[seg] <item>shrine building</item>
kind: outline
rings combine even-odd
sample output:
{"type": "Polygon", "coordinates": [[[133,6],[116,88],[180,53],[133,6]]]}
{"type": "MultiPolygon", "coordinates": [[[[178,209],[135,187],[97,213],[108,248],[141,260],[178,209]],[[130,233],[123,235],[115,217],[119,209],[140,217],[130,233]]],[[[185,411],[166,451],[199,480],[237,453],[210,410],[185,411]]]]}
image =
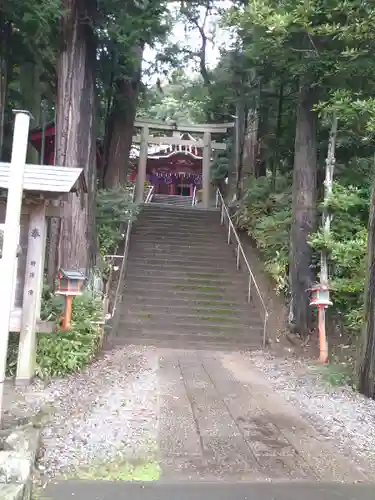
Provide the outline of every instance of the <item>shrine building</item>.
{"type": "MultiPolygon", "coordinates": [[[[146,169],[146,181],[155,188],[155,194],[172,195],[193,196],[194,188],[201,189],[202,185],[202,168],[203,152],[202,148],[194,145],[166,144],[161,144],[157,145],[149,144],[148,149],[146,169]]],[[[140,148],[133,145],[130,154],[130,159],[132,166],[132,171],[130,175],[130,180],[135,182],[137,175],[137,168],[140,148]]],[[[187,141],[192,142],[196,141],[192,135],[188,133],[177,133],[176,136],[183,141],[187,141]]]]}
{"type": "MultiPolygon", "coordinates": [[[[154,120],[135,119],[134,129],[140,131],[134,136],[129,158],[131,164],[130,181],[136,181],[136,202],[142,202],[144,198],[144,188],[146,181],[153,186],[155,194],[188,196],[193,196],[195,191],[202,190],[202,200],[204,209],[210,207],[211,176],[210,170],[215,150],[226,150],[226,144],[212,140],[212,135],[227,134],[229,128],[234,128],[234,123],[216,124],[194,124],[184,125],[170,124],[154,120]]],[[[49,123],[44,128],[44,138],[42,128],[32,130],[30,134],[30,142],[39,153],[44,149],[43,160],[44,165],[54,165],[55,135],[55,123],[49,123]]],[[[96,153],[98,171],[102,168],[102,159],[100,141],[98,139],[96,153]]]]}

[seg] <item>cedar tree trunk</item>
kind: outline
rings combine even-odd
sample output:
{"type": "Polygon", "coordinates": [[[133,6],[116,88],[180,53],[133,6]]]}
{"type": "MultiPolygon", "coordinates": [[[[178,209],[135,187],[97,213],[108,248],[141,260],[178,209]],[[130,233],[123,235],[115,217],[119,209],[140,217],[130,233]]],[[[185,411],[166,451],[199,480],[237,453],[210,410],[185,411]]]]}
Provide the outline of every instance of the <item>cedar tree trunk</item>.
{"type": "Polygon", "coordinates": [[[372,192],[370,214],[368,226],[368,279],[365,298],[365,323],[363,329],[361,350],[360,354],[358,375],[359,389],[361,393],[368,397],[375,398],[375,182],[374,180],[372,192]]]}
{"type": "Polygon", "coordinates": [[[59,237],[58,252],[58,265],[63,267],[83,269],[87,271],[95,264],[96,252],[95,203],[96,173],[95,87],[94,72],[96,53],[94,38],[91,27],[86,20],[90,17],[87,9],[91,0],[64,0],[63,7],[67,12],[62,21],[63,43],[58,60],[58,83],[55,164],[71,167],[83,167],[88,185],[88,194],[80,193],[70,195],[64,205],[59,237]]]}
{"type": "Polygon", "coordinates": [[[139,46],[135,51],[133,70],[133,75],[128,78],[123,78],[116,81],[116,91],[111,112],[108,119],[106,143],[104,181],[104,187],[108,189],[117,187],[125,184],[127,179],[127,173],[129,161],[129,154],[131,149],[132,143],[134,123],[136,115],[137,101],[140,81],[141,79],[141,67],[143,47],[139,46]]]}
{"type": "Polygon", "coordinates": [[[306,290],[313,284],[314,274],[311,268],[312,250],[308,243],[309,236],[314,232],[316,224],[316,186],[317,164],[316,129],[316,114],[312,109],[316,101],[316,91],[308,85],[302,85],[299,90],[297,114],[293,182],[292,221],[289,266],[290,276],[291,302],[291,310],[290,319],[294,329],[300,336],[307,337],[312,326],[312,313],[309,303],[310,294],[306,290]]]}

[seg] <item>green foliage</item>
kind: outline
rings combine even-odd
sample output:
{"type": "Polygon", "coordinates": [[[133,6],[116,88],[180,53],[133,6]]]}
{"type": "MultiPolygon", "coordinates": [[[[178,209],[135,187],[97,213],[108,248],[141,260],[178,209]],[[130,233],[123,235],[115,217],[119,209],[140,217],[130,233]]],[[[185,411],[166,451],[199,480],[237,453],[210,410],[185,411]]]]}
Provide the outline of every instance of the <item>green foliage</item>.
{"type": "MultiPolygon", "coordinates": [[[[363,318],[363,294],[366,280],[367,262],[367,222],[369,207],[368,187],[365,179],[362,186],[356,187],[345,184],[346,175],[342,175],[344,183],[336,182],[332,194],[327,204],[333,219],[329,238],[320,228],[311,238],[310,242],[316,253],[313,261],[319,262],[319,252],[324,248],[328,253],[331,285],[333,289],[333,310],[343,316],[345,325],[351,332],[359,333],[363,318]]],[[[291,194],[290,181],[280,175],[276,180],[274,191],[270,177],[264,177],[250,181],[235,217],[236,224],[247,231],[252,236],[264,257],[265,267],[275,281],[276,291],[288,291],[289,234],[291,225],[291,194]]]]}
{"type": "MultiPolygon", "coordinates": [[[[101,299],[86,292],[81,295],[73,298],[73,309],[71,331],[65,332],[58,330],[51,334],[38,333],[38,341],[36,361],[36,375],[44,380],[53,377],[62,377],[82,369],[90,363],[97,353],[101,342],[102,330],[100,325],[102,313],[101,299]]],[[[44,288],[42,300],[41,320],[56,321],[58,326],[64,307],[64,298],[52,295],[47,287],[44,288]]],[[[7,361],[7,375],[15,375],[17,364],[19,334],[11,333],[9,343],[7,361]]]]}
{"type": "Polygon", "coordinates": [[[123,234],[126,229],[127,223],[135,218],[137,213],[137,207],[133,200],[133,188],[130,184],[129,186],[110,189],[104,189],[97,192],[97,210],[96,217],[99,240],[100,252],[102,256],[114,252],[118,244],[123,238],[123,234]]]}
{"type": "MultiPolygon", "coordinates": [[[[71,330],[67,332],[58,331],[54,334],[38,334],[38,344],[36,366],[36,375],[41,378],[60,377],[80,370],[90,363],[97,353],[100,345],[101,337],[101,326],[100,326],[102,306],[100,298],[84,292],[81,296],[74,297],[71,330]]],[[[55,299],[51,296],[51,304],[45,305],[45,309],[52,309],[57,317],[61,309],[57,305],[56,310],[52,305],[55,299]]]]}
{"type": "Polygon", "coordinates": [[[257,179],[251,179],[235,216],[235,222],[240,228],[245,229],[254,240],[264,256],[266,268],[276,282],[276,291],[287,291],[288,281],[287,271],[289,248],[289,233],[291,225],[291,190],[288,186],[288,180],[280,176],[276,180],[274,191],[272,187],[271,177],[264,177],[257,179]]]}
{"type": "Polygon", "coordinates": [[[171,119],[181,123],[200,123],[205,122],[204,103],[208,96],[201,80],[198,76],[190,77],[182,70],[174,70],[166,83],[159,86],[155,85],[146,91],[138,109],[138,115],[159,120],[171,119]]]}
{"type": "Polygon", "coordinates": [[[223,155],[221,155],[216,158],[213,162],[211,166],[211,180],[214,182],[219,182],[225,179],[228,175],[229,168],[229,164],[230,160],[228,158],[227,154],[223,155]]]}

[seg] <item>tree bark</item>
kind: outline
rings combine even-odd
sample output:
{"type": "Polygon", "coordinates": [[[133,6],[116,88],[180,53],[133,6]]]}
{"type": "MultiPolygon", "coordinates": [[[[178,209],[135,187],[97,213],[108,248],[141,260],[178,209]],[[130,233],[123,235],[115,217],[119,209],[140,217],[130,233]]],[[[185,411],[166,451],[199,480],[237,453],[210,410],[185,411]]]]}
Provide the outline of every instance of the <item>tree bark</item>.
{"type": "Polygon", "coordinates": [[[82,21],[90,17],[88,10],[90,3],[83,0],[64,0],[63,7],[66,13],[62,20],[63,43],[58,60],[58,81],[55,164],[73,167],[83,167],[88,185],[88,193],[70,194],[64,205],[59,238],[58,253],[58,265],[67,268],[76,268],[88,271],[95,264],[96,254],[95,204],[96,174],[95,83],[94,74],[96,51],[94,36],[90,25],[82,21]]]}
{"type": "MultiPolygon", "coordinates": [[[[20,66],[20,85],[22,96],[22,104],[23,108],[31,112],[33,119],[33,126],[40,126],[42,93],[41,88],[40,75],[41,69],[38,64],[33,61],[25,61],[20,66]]],[[[29,142],[27,154],[27,163],[38,164],[39,162],[39,153],[29,142]]]]}
{"type": "Polygon", "coordinates": [[[366,396],[375,399],[375,178],[373,184],[371,201],[370,214],[368,225],[368,278],[365,296],[365,321],[362,333],[360,356],[358,366],[358,375],[359,391],[366,396]]]}
{"type": "Polygon", "coordinates": [[[312,250],[308,243],[309,236],[315,230],[316,222],[316,187],[317,165],[316,128],[316,113],[312,110],[316,100],[316,93],[315,89],[306,84],[300,87],[299,92],[297,112],[293,182],[292,220],[289,271],[290,271],[291,307],[290,316],[291,326],[302,337],[306,337],[309,333],[312,326],[312,313],[309,303],[309,294],[307,290],[313,283],[314,275],[311,268],[312,250]]]}
{"type": "Polygon", "coordinates": [[[259,110],[259,121],[258,130],[257,145],[258,143],[257,151],[257,155],[255,165],[255,177],[257,178],[266,176],[267,172],[267,147],[266,140],[268,133],[268,110],[267,105],[260,105],[259,110]]]}
{"type": "Polygon", "coordinates": [[[140,45],[134,49],[134,62],[129,69],[129,77],[125,77],[116,81],[116,92],[113,101],[111,112],[107,118],[108,122],[106,126],[105,151],[104,187],[108,189],[117,187],[125,184],[127,179],[127,174],[129,162],[129,155],[132,143],[134,123],[136,114],[138,94],[141,77],[141,67],[143,50],[143,46],[140,45]]]}
{"type": "Polygon", "coordinates": [[[2,18],[0,13],[0,159],[4,160],[3,155],[3,149],[5,130],[5,114],[8,92],[9,67],[10,61],[10,42],[12,31],[12,23],[2,18]]]}
{"type": "Polygon", "coordinates": [[[108,189],[120,186],[126,183],[130,149],[132,144],[133,131],[136,109],[139,82],[123,80],[117,84],[117,93],[114,100],[113,108],[109,117],[108,130],[108,146],[105,171],[104,176],[104,187],[108,189]]]}
{"type": "Polygon", "coordinates": [[[272,160],[272,190],[274,191],[276,186],[276,182],[277,170],[279,168],[280,156],[280,148],[281,128],[282,124],[283,102],[284,87],[283,82],[280,84],[279,93],[278,106],[276,126],[275,137],[275,145],[274,154],[272,160]]]}

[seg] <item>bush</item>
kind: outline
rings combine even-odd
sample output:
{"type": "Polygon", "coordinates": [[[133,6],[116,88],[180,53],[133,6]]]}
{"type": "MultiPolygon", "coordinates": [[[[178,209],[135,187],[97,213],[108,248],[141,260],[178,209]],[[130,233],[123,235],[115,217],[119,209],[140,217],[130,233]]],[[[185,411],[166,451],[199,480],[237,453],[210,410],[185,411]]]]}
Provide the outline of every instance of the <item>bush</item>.
{"type": "MultiPolygon", "coordinates": [[[[80,370],[89,364],[97,353],[101,343],[102,329],[100,325],[102,306],[100,298],[86,292],[79,296],[73,298],[72,328],[67,333],[59,330],[52,334],[44,334],[38,333],[38,340],[36,362],[36,375],[44,380],[53,377],[62,377],[80,370]]],[[[42,319],[55,320],[59,321],[63,308],[63,298],[52,296],[46,288],[43,294],[42,311],[42,319]]],[[[12,333],[10,337],[8,352],[7,375],[15,375],[17,363],[18,347],[18,334],[12,333]]]]}
{"type": "Polygon", "coordinates": [[[133,185],[111,189],[106,189],[100,190],[97,194],[97,206],[96,217],[99,240],[100,252],[102,256],[113,252],[119,243],[123,238],[123,231],[129,221],[134,219],[137,213],[137,208],[132,198],[133,194],[133,185]]]}
{"type": "MultiPolygon", "coordinates": [[[[38,334],[38,343],[36,365],[36,375],[41,378],[60,377],[80,370],[90,363],[98,352],[101,340],[101,326],[98,324],[102,318],[101,317],[102,305],[99,297],[94,297],[87,293],[81,295],[73,298],[73,309],[71,330],[67,332],[58,331],[54,334],[38,334]]],[[[58,315],[60,310],[54,311],[58,315]]],[[[53,297],[50,302],[55,302],[53,297]]]]}
{"type": "Polygon", "coordinates": [[[288,273],[289,235],[291,224],[291,190],[288,186],[288,179],[281,177],[276,179],[275,191],[272,191],[271,179],[267,177],[252,179],[249,183],[234,218],[236,225],[245,230],[253,238],[264,257],[265,267],[275,281],[277,293],[288,290],[288,273]]]}
{"type": "MultiPolygon", "coordinates": [[[[363,181],[361,187],[355,187],[351,184],[353,173],[345,171],[334,186],[332,195],[326,204],[333,217],[330,236],[326,237],[322,230],[317,231],[309,240],[314,250],[313,264],[320,262],[320,250],[326,249],[328,256],[330,281],[334,305],[330,311],[341,316],[348,331],[358,333],[361,327],[363,318],[363,294],[366,276],[367,228],[370,186],[369,182],[363,181]]],[[[288,292],[288,277],[289,244],[291,223],[291,179],[279,175],[273,192],[270,177],[264,177],[250,181],[234,217],[235,223],[247,232],[254,239],[264,258],[265,268],[276,282],[275,288],[279,292],[288,292]]],[[[320,220],[323,205],[318,210],[318,220],[320,220]]]]}

